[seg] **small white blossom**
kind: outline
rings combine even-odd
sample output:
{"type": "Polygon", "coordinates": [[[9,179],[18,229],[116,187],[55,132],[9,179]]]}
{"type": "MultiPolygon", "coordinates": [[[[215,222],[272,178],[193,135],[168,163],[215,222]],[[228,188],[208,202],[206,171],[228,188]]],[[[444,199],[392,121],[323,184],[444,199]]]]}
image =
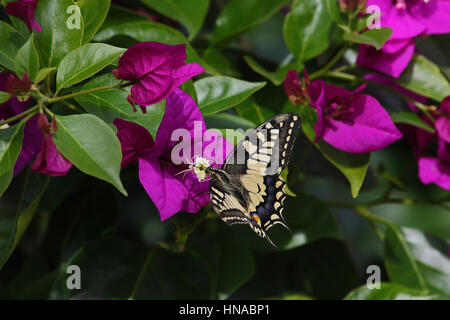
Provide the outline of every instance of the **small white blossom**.
{"type": "Polygon", "coordinates": [[[210,167],[210,164],[208,160],[204,158],[200,157],[196,157],[195,162],[195,163],[191,165],[191,167],[196,175],[198,180],[201,181],[203,181],[206,177],[206,168],[210,167]]]}

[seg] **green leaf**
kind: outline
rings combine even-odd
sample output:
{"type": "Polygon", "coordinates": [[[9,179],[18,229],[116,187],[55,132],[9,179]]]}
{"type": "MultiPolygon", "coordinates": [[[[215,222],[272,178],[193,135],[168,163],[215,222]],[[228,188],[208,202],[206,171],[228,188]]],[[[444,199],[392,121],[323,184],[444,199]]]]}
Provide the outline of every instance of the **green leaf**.
{"type": "Polygon", "coordinates": [[[211,288],[211,279],[205,264],[201,259],[189,253],[173,253],[157,247],[153,248],[147,248],[132,243],[123,239],[111,237],[90,243],[78,250],[69,261],[60,268],[58,278],[50,295],[51,299],[149,299],[207,299],[211,288]],[[67,265],[78,265],[82,271],[82,277],[81,290],[69,290],[66,285],[67,277],[66,269],[67,265]]]}
{"type": "Polygon", "coordinates": [[[10,94],[6,92],[0,91],[0,103],[6,102],[7,101],[11,98],[10,94]]]}
{"type": "Polygon", "coordinates": [[[381,28],[379,29],[371,29],[363,33],[364,34],[345,33],[343,37],[345,41],[346,40],[354,43],[370,45],[374,47],[379,51],[384,44],[389,38],[392,34],[392,29],[388,28],[381,28]]]}
{"type": "MultiPolygon", "coordinates": [[[[165,109],[165,100],[155,105],[147,106],[147,113],[143,114],[141,111],[133,112],[133,108],[127,100],[128,93],[118,89],[110,89],[90,93],[79,96],[74,99],[88,112],[94,114],[102,119],[106,122],[112,124],[115,118],[119,118],[136,123],[144,127],[155,137],[159,126],[163,117],[165,109]]],[[[82,86],[81,90],[87,90],[93,88],[118,84],[120,82],[111,74],[105,74],[90,81],[82,86]]]]}
{"type": "Polygon", "coordinates": [[[390,115],[394,123],[407,124],[420,128],[431,133],[435,132],[434,128],[433,128],[423,121],[416,113],[404,111],[398,111],[400,112],[391,113],[390,115]]]}
{"type": "Polygon", "coordinates": [[[80,115],[56,116],[58,129],[54,136],[55,145],[62,154],[79,169],[85,173],[106,181],[112,184],[123,194],[127,194],[121,183],[119,175],[122,156],[120,143],[112,129],[104,122],[94,115],[86,114],[80,115]]]}
{"type": "Polygon", "coordinates": [[[304,66],[301,62],[293,62],[281,65],[276,70],[272,72],[268,71],[255,60],[249,56],[244,56],[244,60],[245,60],[252,70],[271,81],[274,85],[278,86],[283,83],[287,73],[290,70],[295,70],[299,72],[303,70],[304,66]]]}
{"type": "Polygon", "coordinates": [[[261,106],[251,99],[247,99],[235,107],[236,113],[243,118],[250,120],[255,125],[260,124],[271,118],[277,114],[274,111],[268,108],[261,106]]]}
{"type": "Polygon", "coordinates": [[[344,20],[337,1],[333,0],[325,0],[325,2],[329,16],[337,23],[340,24],[344,23],[344,20]]]}
{"type": "MultiPolygon", "coordinates": [[[[446,226],[450,225],[450,216],[448,211],[445,207],[424,203],[420,203],[422,200],[417,200],[418,203],[406,204],[407,203],[391,204],[382,204],[372,208],[372,212],[377,215],[388,219],[399,226],[417,229],[434,235],[443,238],[450,238],[450,229],[446,226]],[[426,216],[422,212],[427,212],[426,216]]],[[[408,195],[404,196],[405,202],[408,202],[408,195]]],[[[430,199],[426,194],[424,197],[430,199]]]]}
{"type": "Polygon", "coordinates": [[[57,85],[57,92],[61,89],[78,83],[88,78],[103,69],[117,59],[126,50],[124,49],[100,43],[95,43],[91,44],[87,44],[70,52],[61,62],[58,68],[56,83],[57,85]]]}
{"type": "Polygon", "coordinates": [[[103,24],[108,14],[109,9],[110,5],[110,0],[97,0],[93,1],[83,0],[78,0],[76,4],[80,7],[81,13],[83,18],[84,26],[83,44],[89,43],[94,37],[97,32],[103,24]]]}
{"type": "Polygon", "coordinates": [[[33,33],[26,43],[20,48],[15,57],[14,62],[15,68],[14,68],[16,75],[20,78],[22,78],[23,74],[27,73],[30,79],[34,79],[38,72],[39,68],[39,54],[35,46],[34,42],[34,38],[33,33]]]}
{"type": "Polygon", "coordinates": [[[398,229],[392,225],[387,231],[385,235],[385,262],[388,273],[392,281],[409,287],[425,290],[432,294],[439,294],[442,298],[450,299],[450,260],[447,255],[432,246],[429,238],[417,230],[406,228],[398,229]]]}
{"type": "Polygon", "coordinates": [[[232,114],[222,113],[217,113],[219,114],[214,114],[206,116],[205,117],[206,128],[227,129],[241,129],[245,130],[254,128],[256,124],[246,119],[232,114]]]}
{"type": "Polygon", "coordinates": [[[45,191],[50,177],[29,170],[25,182],[19,201],[14,201],[12,205],[9,205],[3,201],[0,205],[0,210],[2,214],[0,216],[0,269],[2,268],[16,247],[32,219],[37,209],[41,198],[45,191]]]}
{"type": "Polygon", "coordinates": [[[67,26],[68,18],[71,16],[67,12],[67,7],[74,5],[73,0],[40,0],[35,13],[35,17],[42,27],[42,32],[34,31],[40,53],[41,61],[43,67],[57,67],[62,59],[71,51],[81,46],[82,42],[84,28],[82,18],[80,24],[80,29],[69,29],[67,26]]]}
{"type": "Polygon", "coordinates": [[[204,235],[194,234],[190,237],[186,247],[187,250],[191,251],[203,259],[207,264],[212,277],[212,287],[214,291],[211,294],[211,299],[226,299],[237,290],[250,280],[254,272],[255,264],[253,255],[250,249],[239,241],[239,238],[228,232],[221,231],[207,236],[204,235]]]}
{"type": "Polygon", "coordinates": [[[22,143],[24,134],[24,126],[26,122],[22,121],[6,129],[0,129],[0,197],[8,187],[12,179],[13,175],[13,169],[15,164],[17,160],[22,147],[22,143]]]}
{"type": "Polygon", "coordinates": [[[149,20],[129,10],[114,6],[111,6],[110,13],[103,26],[95,37],[95,41],[104,42],[116,36],[123,35],[130,37],[140,42],[150,41],[154,41],[172,45],[181,44],[186,44],[186,48],[187,62],[198,62],[208,71],[215,74],[218,72],[203,61],[182,33],[170,27],[163,24],[147,21],[149,20]]]}
{"type": "Polygon", "coordinates": [[[195,82],[194,84],[197,94],[199,107],[203,115],[213,114],[224,110],[234,106],[243,101],[254,93],[262,88],[265,84],[265,82],[258,82],[254,83],[224,76],[216,76],[212,77],[207,77],[195,82]]]}
{"type": "Polygon", "coordinates": [[[53,67],[49,68],[44,68],[40,69],[33,80],[33,83],[38,84],[42,81],[49,75],[54,71],[58,70],[57,69],[53,67]]]}
{"type": "Polygon", "coordinates": [[[213,34],[212,43],[214,44],[231,40],[253,27],[267,20],[282,8],[288,1],[286,0],[248,0],[244,1],[238,0],[231,0],[224,7],[216,21],[213,34]]]}
{"type": "Polygon", "coordinates": [[[283,29],[285,41],[289,49],[293,54],[295,58],[301,61],[305,61],[315,57],[325,50],[330,44],[329,34],[332,24],[332,20],[329,15],[327,7],[324,0],[313,0],[307,1],[295,0],[292,5],[291,11],[286,17],[283,29]]]}
{"type": "Polygon", "coordinates": [[[202,27],[205,17],[209,7],[209,0],[185,0],[181,1],[171,0],[141,0],[141,2],[158,12],[174,20],[178,21],[185,26],[189,34],[189,40],[192,40],[202,27]]]}
{"type": "MultiPolygon", "coordinates": [[[[351,186],[351,192],[353,197],[356,198],[363,183],[366,175],[370,159],[370,154],[351,154],[335,148],[322,140],[318,140],[320,141],[314,144],[321,153],[337,168],[342,172],[349,182],[351,186]]],[[[315,139],[316,135],[314,131],[314,125],[317,121],[317,113],[310,106],[301,106],[300,111],[302,122],[302,129],[305,134],[312,143],[315,139]]]]}
{"type": "Polygon", "coordinates": [[[0,47],[0,64],[7,68],[7,69],[14,70],[15,65],[14,63],[14,59],[19,49],[23,46],[26,41],[22,34],[17,31],[10,25],[4,21],[0,21],[0,33],[2,36],[2,44],[0,47]]]}
{"type": "Polygon", "coordinates": [[[426,290],[419,290],[410,288],[394,283],[380,282],[380,289],[369,289],[366,284],[350,292],[344,299],[347,300],[434,300],[438,297],[429,295],[426,290]]]}
{"type": "Polygon", "coordinates": [[[450,95],[450,84],[435,64],[423,56],[419,55],[414,55],[408,66],[396,81],[401,84],[401,85],[421,95],[434,99],[441,102],[445,97],[450,95]]]}

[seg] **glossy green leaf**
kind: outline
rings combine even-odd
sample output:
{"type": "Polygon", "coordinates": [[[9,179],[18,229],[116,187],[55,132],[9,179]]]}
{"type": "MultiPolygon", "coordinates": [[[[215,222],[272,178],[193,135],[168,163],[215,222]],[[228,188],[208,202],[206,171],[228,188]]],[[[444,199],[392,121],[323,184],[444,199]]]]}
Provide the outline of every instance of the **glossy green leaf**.
{"type": "MultiPolygon", "coordinates": [[[[351,186],[351,192],[353,197],[356,198],[363,184],[367,171],[370,159],[370,154],[351,154],[335,148],[322,140],[320,140],[314,144],[323,155],[337,168],[342,172],[349,182],[351,186]]],[[[300,111],[302,122],[302,129],[305,134],[312,143],[315,139],[316,135],[314,131],[314,125],[317,120],[317,113],[310,106],[300,106],[300,111]]]]}
{"type": "Polygon", "coordinates": [[[288,1],[286,0],[248,0],[244,1],[238,0],[231,0],[223,9],[216,21],[214,29],[212,42],[215,44],[233,39],[249,29],[265,21],[281,9],[288,1]]]}
{"type": "Polygon", "coordinates": [[[214,114],[205,116],[205,121],[207,128],[226,129],[240,129],[244,130],[255,128],[255,124],[247,119],[231,114],[223,113],[214,114]]]}
{"type": "Polygon", "coordinates": [[[392,29],[388,28],[382,28],[378,29],[371,29],[361,34],[345,33],[343,39],[354,43],[370,45],[374,47],[379,51],[384,44],[389,38],[392,34],[392,29]]]}
{"type": "Polygon", "coordinates": [[[295,70],[299,72],[303,71],[304,65],[300,62],[292,62],[287,64],[281,65],[276,70],[272,72],[267,70],[251,57],[249,56],[245,56],[244,59],[250,67],[254,71],[259,74],[271,81],[274,85],[278,86],[283,83],[287,73],[290,70],[295,70]]]}
{"type": "Polygon", "coordinates": [[[141,2],[158,12],[174,20],[178,21],[185,26],[188,31],[190,40],[192,40],[202,27],[205,17],[209,7],[209,0],[185,0],[181,1],[171,0],[141,0],[141,2]]]}
{"type": "Polygon", "coordinates": [[[34,38],[33,33],[26,43],[20,48],[15,57],[14,62],[14,66],[15,64],[14,70],[16,74],[19,78],[22,78],[23,74],[27,73],[30,79],[34,79],[38,72],[39,68],[39,54],[35,46],[34,42],[34,38]]]}
{"type": "Polygon", "coordinates": [[[448,299],[450,298],[450,258],[445,254],[434,247],[426,235],[414,229],[405,228],[401,229],[390,227],[385,234],[385,263],[390,278],[393,282],[401,284],[405,286],[422,290],[427,290],[429,294],[437,294],[441,297],[448,299]]]}
{"type": "Polygon", "coordinates": [[[97,32],[100,28],[105,20],[109,10],[111,0],[97,0],[93,1],[85,0],[78,0],[76,4],[80,7],[81,13],[83,18],[84,26],[83,44],[89,43],[94,37],[97,32]]]}
{"type": "Polygon", "coordinates": [[[71,51],[81,46],[82,42],[84,26],[82,16],[78,17],[80,20],[80,28],[69,29],[68,24],[69,17],[75,13],[67,14],[67,9],[75,3],[71,0],[40,0],[35,13],[35,17],[42,27],[42,32],[34,32],[41,58],[42,67],[57,67],[62,59],[71,51]]]}
{"type": "Polygon", "coordinates": [[[240,116],[244,118],[249,120],[254,123],[255,127],[260,124],[264,122],[277,114],[272,110],[268,108],[263,107],[258,104],[251,98],[244,101],[235,107],[236,113],[240,116]]]}
{"type": "Polygon", "coordinates": [[[18,158],[22,145],[23,138],[24,134],[24,126],[26,122],[22,121],[6,129],[0,129],[0,197],[8,187],[12,179],[14,166],[18,158]]]}
{"type": "Polygon", "coordinates": [[[283,29],[285,41],[289,49],[297,60],[305,61],[315,57],[325,50],[330,44],[329,34],[332,24],[332,20],[329,14],[324,0],[312,0],[308,1],[296,0],[292,3],[291,11],[286,17],[283,29]]]}
{"type": "MultiPolygon", "coordinates": [[[[155,137],[165,111],[165,100],[155,105],[147,106],[147,113],[143,114],[140,109],[135,113],[132,107],[127,100],[127,93],[118,89],[110,89],[90,93],[79,96],[74,99],[88,112],[96,115],[106,122],[112,124],[115,118],[119,118],[136,123],[144,127],[155,137]]],[[[97,87],[115,85],[120,82],[111,74],[105,74],[90,81],[82,86],[81,90],[86,90],[97,87]]]]}
{"type": "Polygon", "coordinates": [[[57,69],[53,67],[49,67],[47,68],[43,68],[38,71],[34,79],[32,79],[34,83],[38,84],[42,81],[53,72],[57,70],[57,69]]]}
{"type": "Polygon", "coordinates": [[[13,71],[15,66],[14,59],[17,53],[27,40],[23,35],[16,30],[10,25],[4,21],[0,21],[0,33],[2,37],[2,44],[0,47],[0,64],[9,69],[13,71]]]}
{"type": "Polygon", "coordinates": [[[228,77],[224,76],[216,76],[204,78],[194,83],[198,99],[198,103],[203,115],[213,114],[225,110],[238,104],[250,96],[255,92],[261,89],[265,84],[265,82],[256,82],[254,83],[228,77]]]}
{"type": "Polygon", "coordinates": [[[6,92],[0,91],[0,103],[6,102],[7,101],[11,98],[10,94],[6,92]]]}
{"type": "Polygon", "coordinates": [[[434,128],[433,128],[423,121],[416,113],[404,111],[398,111],[400,112],[391,113],[390,115],[394,123],[407,124],[420,128],[431,133],[435,132],[434,128]]]}
{"type": "Polygon", "coordinates": [[[81,114],[83,115],[56,116],[58,129],[54,136],[54,142],[60,152],[79,169],[85,173],[113,184],[121,193],[126,194],[119,177],[122,155],[120,143],[113,130],[104,122],[96,116],[88,114],[81,114]]]}
{"type": "Polygon", "coordinates": [[[450,85],[448,81],[435,64],[423,56],[419,55],[414,55],[407,68],[400,76],[397,80],[401,85],[421,95],[440,101],[444,99],[445,97],[450,95],[450,85]]]}
{"type": "Polygon", "coordinates": [[[380,282],[380,288],[369,289],[366,284],[350,292],[344,299],[347,300],[432,300],[436,299],[436,296],[432,296],[428,294],[426,290],[419,290],[406,287],[398,284],[385,282],[380,282]]]}
{"type": "Polygon", "coordinates": [[[21,194],[15,196],[20,196],[20,198],[12,204],[2,202],[0,206],[0,270],[12,253],[18,244],[32,219],[38,207],[40,200],[45,191],[50,177],[29,170],[21,194]]]}
{"type": "Polygon", "coordinates": [[[88,78],[103,69],[117,59],[126,50],[124,49],[100,43],[94,43],[92,44],[87,44],[70,52],[61,62],[59,66],[56,81],[58,91],[63,88],[76,84],[88,78]]]}
{"type": "Polygon", "coordinates": [[[140,42],[150,41],[154,41],[172,45],[179,44],[186,44],[186,48],[187,62],[197,62],[210,72],[217,73],[213,68],[205,63],[196,52],[182,33],[166,25],[150,21],[139,15],[133,12],[116,6],[112,6],[108,17],[100,31],[96,35],[95,40],[99,42],[104,42],[107,40],[117,36],[128,36],[140,42]]]}

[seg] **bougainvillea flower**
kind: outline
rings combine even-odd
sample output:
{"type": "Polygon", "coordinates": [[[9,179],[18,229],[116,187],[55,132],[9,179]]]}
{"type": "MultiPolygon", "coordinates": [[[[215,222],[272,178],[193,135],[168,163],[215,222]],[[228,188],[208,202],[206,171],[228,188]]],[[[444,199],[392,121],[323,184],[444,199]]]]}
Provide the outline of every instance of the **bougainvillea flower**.
{"type": "Polygon", "coordinates": [[[406,67],[411,59],[415,49],[413,38],[419,36],[424,35],[446,33],[450,32],[450,25],[448,22],[450,18],[450,1],[444,0],[435,0],[431,1],[419,0],[368,0],[367,6],[374,5],[380,7],[381,17],[381,26],[393,29],[393,34],[380,50],[365,45],[361,45],[358,54],[357,65],[361,67],[365,67],[383,72],[397,78],[406,67]]]}
{"type": "Polygon", "coordinates": [[[118,69],[113,70],[113,74],[119,79],[129,81],[133,84],[131,90],[132,102],[142,106],[146,106],[154,104],[164,99],[172,93],[174,89],[193,77],[205,71],[199,64],[195,63],[188,64],[184,62],[186,58],[185,45],[168,45],[156,42],[142,42],[132,46],[120,57],[118,65],[118,69]]]}
{"type": "Polygon", "coordinates": [[[284,90],[288,97],[290,101],[293,105],[298,105],[304,103],[306,100],[309,81],[305,67],[305,85],[302,85],[297,70],[289,70],[286,76],[283,84],[284,90]]]}
{"type": "MultiPolygon", "coordinates": [[[[208,190],[209,182],[199,182],[192,173],[180,174],[189,167],[187,163],[176,163],[172,157],[175,146],[179,144],[181,138],[177,138],[173,141],[172,136],[176,130],[185,130],[189,135],[191,141],[184,142],[190,144],[190,154],[178,155],[184,159],[191,161],[196,149],[203,153],[211,143],[219,142],[209,157],[216,165],[221,165],[225,159],[227,151],[232,149],[226,140],[217,133],[211,133],[205,140],[201,139],[206,130],[203,118],[198,107],[192,98],[186,93],[179,89],[175,89],[167,98],[165,113],[154,140],[151,135],[146,129],[137,124],[116,118],[114,123],[118,130],[117,134],[122,146],[123,158],[122,167],[132,163],[139,163],[139,179],[144,188],[160,212],[161,220],[165,220],[181,210],[191,213],[195,213],[209,202],[208,190]]],[[[195,154],[200,157],[202,154],[195,154]]]]}
{"type": "Polygon", "coordinates": [[[447,142],[448,143],[450,143],[450,96],[447,96],[442,102],[438,111],[439,111],[439,115],[436,121],[435,126],[435,127],[440,138],[447,142]]]}
{"type": "Polygon", "coordinates": [[[375,151],[383,148],[401,138],[402,136],[393,123],[389,115],[376,99],[360,92],[365,88],[362,86],[352,92],[340,87],[325,83],[320,79],[311,83],[309,93],[311,106],[317,110],[318,120],[314,127],[316,134],[316,141],[322,139],[338,149],[352,153],[365,153],[375,151]]]}
{"type": "Polygon", "coordinates": [[[357,66],[379,71],[396,78],[405,70],[413,56],[415,48],[414,40],[402,41],[403,45],[396,51],[390,52],[383,48],[379,50],[369,45],[360,45],[356,62],[357,66]]]}
{"type": "MultiPolygon", "coordinates": [[[[24,134],[21,151],[20,152],[14,167],[14,175],[16,175],[22,171],[32,160],[36,158],[35,163],[32,169],[39,169],[40,172],[51,175],[56,175],[50,173],[58,173],[57,175],[65,175],[70,168],[66,163],[66,170],[62,170],[61,161],[58,160],[63,156],[56,149],[52,141],[45,141],[44,136],[41,131],[39,124],[39,115],[35,115],[26,122],[24,129],[24,134]],[[42,165],[36,164],[42,160],[42,165]]],[[[11,117],[19,114],[25,111],[29,108],[29,103],[26,101],[19,101],[17,98],[13,97],[0,105],[0,120],[5,120],[11,117]]],[[[10,74],[0,74],[0,91],[6,90],[7,85],[10,78],[10,74]]],[[[9,124],[13,125],[14,123],[9,124]]]]}
{"type": "Polygon", "coordinates": [[[25,22],[30,32],[34,29],[35,31],[42,32],[42,28],[39,23],[35,19],[35,11],[38,4],[39,0],[19,0],[19,1],[7,3],[5,7],[5,13],[9,15],[13,16],[25,22]]]}
{"type": "MultiPolygon", "coordinates": [[[[450,145],[442,136],[438,131],[431,133],[415,126],[407,125],[402,125],[400,128],[409,142],[411,143],[415,156],[418,162],[418,175],[420,180],[425,184],[433,183],[445,189],[450,190],[450,145]]],[[[421,119],[429,125],[437,127],[437,121],[434,123],[426,116],[422,114],[421,119]]],[[[446,108],[447,99],[445,99],[440,106],[446,108]]],[[[439,119],[440,116],[438,111],[437,115],[433,113],[433,117],[439,119]]]]}
{"type": "Polygon", "coordinates": [[[52,176],[61,176],[66,175],[72,166],[72,163],[65,158],[57,149],[53,141],[51,133],[44,136],[42,144],[41,150],[36,157],[34,161],[31,165],[31,169],[35,171],[40,172],[52,176]]]}
{"type": "Polygon", "coordinates": [[[393,90],[405,96],[410,98],[414,101],[405,101],[412,111],[419,111],[419,109],[415,106],[414,102],[415,101],[424,104],[427,104],[429,99],[428,98],[410,90],[400,85],[392,79],[381,75],[372,73],[373,74],[367,74],[363,76],[364,79],[373,83],[380,84],[393,90]]]}
{"type": "Polygon", "coordinates": [[[9,93],[11,97],[18,97],[19,101],[24,101],[28,99],[27,93],[30,91],[32,84],[31,80],[29,78],[27,73],[23,73],[22,79],[18,78],[17,76],[13,74],[9,74],[8,78],[7,79],[6,87],[5,91],[9,93]]]}
{"type": "Polygon", "coordinates": [[[57,149],[52,138],[52,134],[57,131],[57,126],[55,120],[50,124],[45,114],[40,114],[37,121],[40,131],[44,137],[42,140],[42,146],[40,151],[31,165],[32,170],[52,176],[62,176],[66,174],[72,166],[72,163],[65,158],[57,149]]]}
{"type": "Polygon", "coordinates": [[[428,184],[432,183],[437,185],[443,189],[450,190],[450,144],[439,138],[438,144],[437,157],[425,156],[420,158],[418,161],[419,178],[424,184],[428,184]]]}

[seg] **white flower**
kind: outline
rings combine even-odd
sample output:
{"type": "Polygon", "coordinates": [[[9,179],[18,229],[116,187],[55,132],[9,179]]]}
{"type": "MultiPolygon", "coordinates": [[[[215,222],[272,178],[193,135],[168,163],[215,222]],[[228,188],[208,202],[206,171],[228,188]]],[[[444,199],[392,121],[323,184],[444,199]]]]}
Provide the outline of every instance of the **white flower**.
{"type": "Polygon", "coordinates": [[[204,158],[200,157],[196,157],[195,162],[195,163],[191,165],[191,167],[196,175],[198,180],[201,181],[203,181],[206,177],[206,168],[210,167],[210,164],[208,160],[204,158]]]}

